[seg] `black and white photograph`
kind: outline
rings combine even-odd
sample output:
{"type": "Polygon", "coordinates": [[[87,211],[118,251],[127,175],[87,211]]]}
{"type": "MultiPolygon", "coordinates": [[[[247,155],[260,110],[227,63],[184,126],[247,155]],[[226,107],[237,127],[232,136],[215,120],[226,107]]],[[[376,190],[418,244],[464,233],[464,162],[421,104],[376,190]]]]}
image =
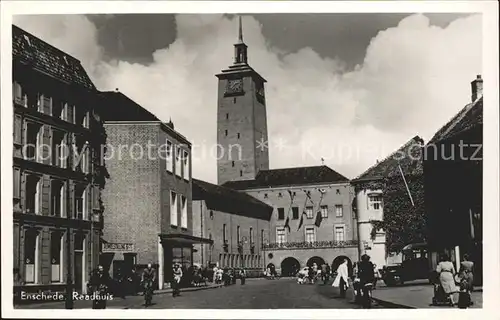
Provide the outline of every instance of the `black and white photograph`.
{"type": "Polygon", "coordinates": [[[2,3],[2,176],[10,178],[2,179],[2,303],[11,317],[101,317],[102,309],[112,309],[114,317],[140,310],[139,316],[185,317],[195,309],[199,317],[249,317],[227,309],[248,309],[257,317],[315,317],[316,311],[335,319],[331,309],[362,310],[404,318],[406,309],[424,309],[429,312],[467,312],[487,317],[499,295],[498,121],[498,3],[490,1],[448,1],[396,2],[289,2],[288,10],[284,1],[220,2],[105,1],[59,1],[6,1],[2,3]],[[52,313],[67,310],[88,313],[52,313]]]}

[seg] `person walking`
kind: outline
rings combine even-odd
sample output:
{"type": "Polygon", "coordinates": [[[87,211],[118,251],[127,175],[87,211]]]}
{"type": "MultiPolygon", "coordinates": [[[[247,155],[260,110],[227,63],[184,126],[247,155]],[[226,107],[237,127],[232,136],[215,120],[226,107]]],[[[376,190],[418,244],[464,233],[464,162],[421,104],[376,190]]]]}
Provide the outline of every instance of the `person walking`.
{"type": "Polygon", "coordinates": [[[346,295],[346,291],[349,285],[348,284],[348,266],[347,261],[348,260],[344,259],[337,269],[337,275],[333,283],[332,284],[333,287],[338,287],[340,290],[340,297],[345,299],[346,295]]]}
{"type": "Polygon", "coordinates": [[[93,295],[92,309],[106,309],[107,296],[109,291],[110,281],[111,280],[107,272],[105,272],[103,266],[99,265],[97,269],[93,271],[92,275],[88,284],[88,288],[91,295],[93,295]]]}
{"type": "Polygon", "coordinates": [[[365,308],[371,308],[371,291],[375,277],[374,268],[374,264],[370,260],[370,256],[363,254],[360,261],[357,266],[358,270],[359,285],[359,289],[362,293],[361,298],[362,296],[363,306],[365,308]]]}
{"type": "Polygon", "coordinates": [[[171,284],[173,289],[172,294],[173,297],[180,296],[180,284],[183,276],[183,272],[179,264],[177,262],[174,266],[173,271],[173,280],[171,284]]]}
{"type": "Polygon", "coordinates": [[[239,275],[240,279],[240,283],[241,285],[245,285],[246,277],[246,273],[244,268],[243,267],[240,271],[239,275]]]}
{"type": "Polygon", "coordinates": [[[454,294],[457,290],[455,283],[455,269],[453,264],[447,254],[443,254],[441,257],[441,260],[437,266],[436,271],[439,276],[439,280],[442,287],[444,291],[449,298],[452,306],[455,305],[454,294]]]}
{"type": "Polygon", "coordinates": [[[473,279],[474,281],[473,273],[474,263],[471,261],[469,261],[469,255],[465,254],[461,263],[460,270],[459,269],[460,290],[458,304],[458,308],[467,308],[472,305],[471,294],[473,290],[473,279]]]}

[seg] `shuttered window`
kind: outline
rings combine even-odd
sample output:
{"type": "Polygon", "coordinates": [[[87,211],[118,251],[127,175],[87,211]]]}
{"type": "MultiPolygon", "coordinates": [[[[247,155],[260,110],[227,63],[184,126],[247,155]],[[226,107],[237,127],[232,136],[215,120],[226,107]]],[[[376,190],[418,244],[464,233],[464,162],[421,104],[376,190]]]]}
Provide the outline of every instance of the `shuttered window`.
{"type": "Polygon", "coordinates": [[[21,172],[20,168],[14,168],[13,171],[13,198],[18,199],[20,199],[21,183],[21,172]]]}

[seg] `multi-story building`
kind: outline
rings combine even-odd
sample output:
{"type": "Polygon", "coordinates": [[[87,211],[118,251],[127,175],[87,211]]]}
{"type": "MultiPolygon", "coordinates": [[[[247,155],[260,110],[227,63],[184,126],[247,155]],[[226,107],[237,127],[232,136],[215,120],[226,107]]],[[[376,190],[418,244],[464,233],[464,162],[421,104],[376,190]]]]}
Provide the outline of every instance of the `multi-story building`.
{"type": "Polygon", "coordinates": [[[203,239],[193,236],[191,160],[191,143],[183,136],[175,130],[172,122],[165,123],[119,92],[102,93],[108,109],[103,116],[108,141],[106,159],[109,176],[103,195],[103,201],[107,211],[107,215],[104,221],[104,239],[102,260],[105,267],[111,268],[115,277],[119,272],[126,273],[135,265],[141,268],[151,262],[158,270],[158,285],[161,290],[172,278],[172,263],[179,263],[186,268],[192,265],[192,244],[203,242],[212,243],[210,239],[203,239]]]}
{"type": "Polygon", "coordinates": [[[101,233],[102,207],[100,203],[100,189],[103,185],[105,172],[100,151],[105,138],[102,124],[98,115],[99,97],[94,85],[78,60],[19,28],[12,25],[13,99],[14,118],[13,147],[13,191],[14,267],[23,280],[22,291],[64,291],[68,273],[73,279],[76,291],[84,291],[89,271],[98,264],[99,244],[101,233]]]}
{"type": "Polygon", "coordinates": [[[273,211],[272,207],[243,192],[236,191],[232,189],[212,184],[204,181],[193,179],[193,232],[195,236],[212,240],[214,244],[201,244],[195,246],[197,252],[194,255],[193,262],[209,267],[216,266],[223,268],[245,268],[248,276],[259,276],[264,266],[264,258],[262,254],[265,239],[269,238],[269,222],[273,211]]]}
{"type": "Polygon", "coordinates": [[[434,253],[433,258],[434,267],[437,262],[437,252],[447,252],[458,266],[466,252],[475,264],[474,280],[478,284],[482,284],[483,248],[482,218],[483,180],[483,170],[482,166],[483,154],[483,80],[479,74],[476,79],[471,82],[472,93],[470,102],[464,107],[446,124],[438,131],[425,147],[424,171],[425,175],[425,201],[429,233],[429,246],[434,253]]]}
{"type": "MultiPolygon", "coordinates": [[[[387,263],[387,259],[390,253],[387,249],[386,236],[386,232],[382,229],[376,229],[372,222],[384,220],[384,188],[388,178],[398,177],[398,182],[402,180],[401,171],[405,175],[405,179],[410,180],[422,175],[423,171],[421,152],[423,147],[423,140],[417,136],[410,140],[393,153],[388,156],[383,160],[379,161],[356,178],[351,181],[355,189],[355,200],[354,204],[357,212],[359,237],[359,248],[360,254],[367,254],[371,257],[371,261],[375,263],[378,269],[382,269],[387,263]]],[[[402,193],[405,200],[409,201],[406,191],[402,193]]]]}
{"type": "Polygon", "coordinates": [[[272,265],[284,275],[294,275],[299,268],[307,265],[328,263],[335,268],[343,258],[347,258],[351,263],[358,259],[356,218],[353,214],[351,205],[354,195],[348,179],[326,166],[266,170],[260,171],[254,179],[226,182],[223,186],[243,191],[274,208],[270,223],[269,237],[264,239],[265,261],[266,267],[272,265]]]}

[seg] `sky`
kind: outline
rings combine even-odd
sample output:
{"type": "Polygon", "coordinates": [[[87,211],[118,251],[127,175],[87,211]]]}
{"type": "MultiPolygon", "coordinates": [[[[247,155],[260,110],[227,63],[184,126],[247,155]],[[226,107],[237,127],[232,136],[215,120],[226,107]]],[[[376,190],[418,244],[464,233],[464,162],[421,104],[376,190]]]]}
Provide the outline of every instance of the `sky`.
{"type": "MultiPolygon", "coordinates": [[[[266,95],[271,169],[278,168],[316,165],[325,164],[349,178],[355,177],[417,135],[428,141],[438,129],[471,100],[471,82],[482,70],[482,15],[446,14],[325,13],[321,14],[271,14],[243,15],[243,38],[248,47],[249,64],[267,80],[266,95]]],[[[216,183],[216,159],[212,154],[216,145],[217,73],[231,65],[238,29],[237,17],[232,15],[157,15],[52,15],[14,16],[14,24],[79,59],[98,89],[120,91],[165,121],[173,120],[176,129],[193,143],[193,177],[216,183]]]]}

